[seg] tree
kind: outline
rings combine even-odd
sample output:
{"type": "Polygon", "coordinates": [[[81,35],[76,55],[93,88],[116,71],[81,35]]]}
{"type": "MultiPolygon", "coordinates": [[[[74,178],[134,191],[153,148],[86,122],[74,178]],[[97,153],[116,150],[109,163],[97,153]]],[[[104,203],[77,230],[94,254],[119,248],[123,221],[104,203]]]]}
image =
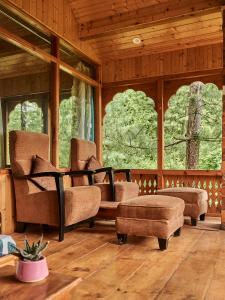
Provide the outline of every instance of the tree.
{"type": "Polygon", "coordinates": [[[196,83],[189,86],[183,86],[178,90],[176,94],[171,97],[169,101],[169,107],[165,115],[165,167],[169,169],[185,169],[185,167],[189,168],[208,169],[219,169],[221,166],[221,148],[222,126],[222,92],[213,84],[204,84],[196,83]]]}
{"type": "Polygon", "coordinates": [[[118,168],[156,168],[157,156],[157,114],[154,108],[154,101],[142,92],[129,89],[122,93],[116,94],[111,102],[106,106],[106,114],[104,120],[104,129],[103,152],[104,165],[111,166],[118,168]]]}

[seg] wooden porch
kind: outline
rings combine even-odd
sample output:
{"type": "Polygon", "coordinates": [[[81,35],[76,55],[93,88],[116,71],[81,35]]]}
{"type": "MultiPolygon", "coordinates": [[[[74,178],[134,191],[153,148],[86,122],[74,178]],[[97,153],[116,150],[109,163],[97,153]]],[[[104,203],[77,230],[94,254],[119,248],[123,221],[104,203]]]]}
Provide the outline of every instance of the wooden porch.
{"type": "MultiPolygon", "coordinates": [[[[57,231],[44,232],[44,238],[51,241],[46,253],[51,274],[50,281],[34,284],[32,290],[14,280],[14,270],[15,259],[11,256],[0,258],[0,299],[27,300],[27,293],[31,299],[79,299],[137,300],[141,299],[204,300],[225,299],[225,248],[225,217],[225,76],[224,72],[225,58],[225,0],[183,0],[95,0],[91,1],[77,0],[2,0],[0,4],[0,108],[3,107],[2,127],[0,134],[0,169],[0,234],[11,234],[20,247],[23,243],[24,234],[15,233],[16,216],[14,187],[9,161],[8,131],[10,115],[17,104],[25,101],[24,97],[35,102],[43,112],[43,127],[41,132],[45,132],[50,138],[50,162],[62,171],[70,171],[69,166],[60,166],[60,106],[65,97],[73,97],[72,90],[77,80],[88,85],[92,91],[94,119],[94,139],[97,149],[97,160],[103,162],[103,124],[107,106],[112,100],[115,94],[131,89],[144,92],[146,96],[153,99],[157,116],[157,150],[156,169],[131,169],[132,181],[138,183],[140,195],[153,195],[158,189],[174,187],[194,187],[206,190],[208,194],[208,211],[205,223],[200,220],[197,227],[191,227],[189,218],[185,220],[185,224],[180,237],[170,239],[168,251],[159,252],[156,238],[133,237],[129,236],[127,244],[121,246],[117,244],[114,221],[97,220],[95,227],[90,229],[85,223],[65,234],[65,240],[59,244],[57,231]],[[165,114],[169,106],[169,100],[181,86],[190,84],[198,80],[204,84],[211,83],[217,86],[218,90],[223,91],[221,117],[222,121],[221,136],[221,168],[217,170],[174,170],[165,168],[165,114]],[[89,74],[83,73],[74,66],[78,59],[91,69],[89,74]]],[[[32,240],[39,238],[42,227],[29,225],[27,229],[28,237],[32,240]]],[[[72,181],[69,176],[64,177],[64,187],[72,187],[72,181]]],[[[115,181],[124,181],[124,177],[116,174],[115,181]]]]}
{"type": "MultiPolygon", "coordinates": [[[[148,299],[191,299],[195,300],[204,299],[210,300],[215,299],[224,299],[224,277],[225,261],[224,257],[225,235],[224,231],[219,230],[220,219],[208,217],[205,222],[200,222],[196,228],[190,226],[188,219],[179,238],[171,238],[169,247],[166,253],[158,250],[157,239],[153,238],[130,237],[128,244],[121,246],[117,245],[114,224],[109,222],[98,222],[95,228],[89,230],[86,225],[66,234],[66,240],[62,243],[57,242],[57,233],[45,233],[45,237],[51,241],[50,245],[46,252],[50,271],[64,277],[80,278],[81,282],[76,286],[71,285],[68,291],[62,286],[60,291],[53,299],[127,299],[131,300],[148,299]]],[[[10,290],[10,282],[12,285],[12,277],[5,277],[1,270],[10,272],[10,267],[3,267],[4,260],[0,265],[1,282],[0,299],[15,299],[15,291],[20,291],[19,283],[10,290]],[[2,282],[7,285],[8,289],[3,295],[2,282]]],[[[43,290],[38,290],[38,285],[33,287],[33,297],[44,299],[51,287],[47,287],[43,290]],[[39,295],[36,295],[36,287],[39,295]]],[[[39,235],[39,228],[28,228],[28,237],[35,240],[39,235]]],[[[22,245],[24,236],[16,233],[12,235],[20,246],[22,245]]],[[[5,261],[6,265],[13,264],[12,258],[5,261]]],[[[18,294],[17,299],[24,299],[22,294],[18,294]]]]}

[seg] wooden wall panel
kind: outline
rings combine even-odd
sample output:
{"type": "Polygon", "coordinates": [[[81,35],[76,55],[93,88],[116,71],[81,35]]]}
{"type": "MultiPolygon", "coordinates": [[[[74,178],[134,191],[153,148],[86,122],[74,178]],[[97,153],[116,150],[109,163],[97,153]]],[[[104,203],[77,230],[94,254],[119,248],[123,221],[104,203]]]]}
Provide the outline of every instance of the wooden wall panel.
{"type": "Polygon", "coordinates": [[[15,210],[14,208],[15,204],[13,188],[11,175],[10,174],[8,170],[0,170],[0,233],[5,234],[9,234],[13,232],[14,232],[14,222],[15,210]]]}
{"type": "Polygon", "coordinates": [[[96,54],[88,43],[88,42],[78,40],[78,24],[73,14],[73,12],[69,4],[68,0],[27,0],[25,1],[21,0],[9,0],[5,2],[11,3],[17,8],[24,12],[44,25],[52,31],[58,35],[64,38],[73,44],[74,46],[94,60],[99,61],[99,59],[96,54]]]}
{"type": "Polygon", "coordinates": [[[216,69],[222,69],[222,44],[215,44],[206,46],[191,48],[169,52],[162,53],[118,60],[108,61],[103,64],[103,82],[105,83],[123,81],[139,79],[144,78],[178,74],[190,72],[202,71],[216,69]]]}

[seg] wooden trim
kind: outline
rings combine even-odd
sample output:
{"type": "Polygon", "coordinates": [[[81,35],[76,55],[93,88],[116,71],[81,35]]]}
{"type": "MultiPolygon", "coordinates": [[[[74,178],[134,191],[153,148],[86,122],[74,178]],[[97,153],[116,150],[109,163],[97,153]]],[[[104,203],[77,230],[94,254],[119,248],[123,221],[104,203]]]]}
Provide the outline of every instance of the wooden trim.
{"type": "Polygon", "coordinates": [[[223,1],[221,0],[208,1],[202,0],[182,0],[182,6],[180,0],[173,0],[173,1],[152,5],[128,12],[97,19],[92,21],[80,24],[79,30],[80,36],[82,40],[94,39],[105,36],[139,29],[144,28],[148,26],[165,23],[175,18],[179,20],[185,17],[190,17],[196,14],[210,12],[219,11],[223,1]]]}
{"type": "Polygon", "coordinates": [[[164,84],[163,80],[158,80],[157,85],[157,110],[158,116],[157,114],[158,119],[157,126],[157,142],[158,140],[157,147],[157,166],[159,171],[158,178],[158,187],[159,189],[164,187],[164,182],[163,177],[162,170],[164,166],[164,107],[163,103],[164,93],[164,84]]]}
{"type": "MultiPolygon", "coordinates": [[[[53,164],[57,167],[59,166],[59,117],[60,95],[60,75],[59,64],[52,62],[51,69],[51,76],[50,80],[51,84],[51,88],[50,109],[50,117],[51,127],[50,131],[51,141],[51,160],[53,164]]],[[[51,50],[52,55],[54,55],[57,59],[59,56],[59,39],[56,37],[52,37],[51,50]]]]}
{"type": "MultiPolygon", "coordinates": [[[[222,11],[222,17],[223,23],[222,21],[223,37],[223,100],[222,98],[223,104],[222,125],[222,166],[221,166],[223,174],[222,179],[222,211],[225,211],[225,169],[225,10],[223,6],[222,11]]],[[[224,224],[222,219],[222,224],[224,229],[225,222],[224,224]]]]}
{"type": "MultiPolygon", "coordinates": [[[[95,114],[94,115],[94,125],[95,139],[97,155],[98,160],[102,162],[102,141],[103,143],[102,136],[102,125],[103,127],[102,120],[102,92],[101,85],[99,85],[95,90],[94,109],[95,114]]],[[[100,83],[101,81],[102,75],[101,70],[102,72],[102,68],[100,67],[98,67],[96,71],[97,79],[100,83]]]]}
{"type": "Polygon", "coordinates": [[[55,63],[59,64],[61,69],[68,73],[92,86],[98,86],[99,84],[98,82],[81,73],[75,69],[59,59],[59,54],[58,57],[54,57],[53,55],[49,54],[38,47],[28,42],[16,35],[8,31],[2,27],[0,25],[0,37],[9,42],[22,49],[43,60],[48,63],[55,63]]]}
{"type": "Polygon", "coordinates": [[[94,87],[99,87],[100,83],[93,79],[92,79],[84,74],[81,73],[69,65],[59,59],[58,61],[60,65],[60,69],[77,78],[81,80],[94,87]]]}
{"type": "MultiPolygon", "coordinates": [[[[222,176],[222,171],[220,170],[167,170],[163,169],[162,171],[163,175],[167,175],[176,176],[176,175],[181,176],[212,176],[222,176]]],[[[156,169],[132,169],[131,172],[131,174],[136,175],[140,174],[147,175],[158,175],[160,171],[160,170],[156,169]]]]}
{"type": "Polygon", "coordinates": [[[215,75],[219,75],[222,76],[223,70],[222,68],[217,68],[215,69],[198,71],[181,73],[170,75],[154,76],[134,79],[121,81],[107,82],[103,82],[102,84],[102,88],[108,88],[120,86],[131,86],[134,84],[143,84],[151,82],[155,82],[161,79],[162,80],[172,81],[173,80],[191,78],[197,78],[203,76],[215,75]]]}

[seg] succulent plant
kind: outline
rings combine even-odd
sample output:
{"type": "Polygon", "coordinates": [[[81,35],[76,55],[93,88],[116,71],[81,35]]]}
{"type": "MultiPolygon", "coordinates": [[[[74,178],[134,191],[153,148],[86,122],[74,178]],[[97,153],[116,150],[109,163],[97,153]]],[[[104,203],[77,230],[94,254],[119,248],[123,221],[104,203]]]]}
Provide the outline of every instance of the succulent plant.
{"type": "Polygon", "coordinates": [[[43,258],[42,254],[43,250],[45,250],[49,242],[43,242],[43,235],[40,240],[37,242],[33,242],[31,246],[31,243],[30,245],[28,240],[25,236],[24,245],[24,249],[20,249],[15,246],[14,247],[13,255],[17,256],[24,261],[37,261],[43,258]]]}

